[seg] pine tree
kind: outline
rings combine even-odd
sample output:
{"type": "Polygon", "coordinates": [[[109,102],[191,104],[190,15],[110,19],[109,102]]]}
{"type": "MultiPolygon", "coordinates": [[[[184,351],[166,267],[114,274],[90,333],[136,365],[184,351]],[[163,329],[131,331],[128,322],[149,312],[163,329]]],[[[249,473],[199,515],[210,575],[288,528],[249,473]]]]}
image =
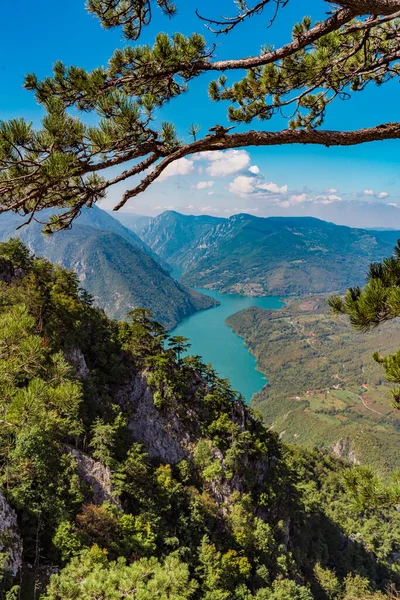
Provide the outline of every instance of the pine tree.
{"type": "MultiPolygon", "coordinates": [[[[362,332],[367,332],[383,323],[396,318],[400,316],[400,239],[394,250],[393,256],[379,263],[371,264],[368,275],[367,283],[364,289],[358,287],[349,289],[344,298],[337,296],[332,297],[327,301],[335,313],[348,315],[351,323],[354,328],[362,332]]],[[[400,352],[384,357],[377,352],[372,357],[383,366],[387,379],[391,382],[397,384],[392,390],[393,402],[394,406],[400,409],[400,352]]]]}
{"type": "Polygon", "coordinates": [[[181,562],[175,557],[167,557],[163,563],[154,558],[140,560],[128,565],[123,559],[113,562],[108,562],[106,553],[94,545],[91,550],[85,552],[71,561],[61,574],[53,576],[46,595],[42,600],[71,600],[79,597],[82,600],[92,600],[96,598],[108,598],[118,600],[130,598],[137,598],[141,600],[152,600],[156,598],[168,600],[188,600],[193,597],[194,592],[197,587],[195,581],[191,580],[187,565],[181,562]]]}
{"type": "MultiPolygon", "coordinates": [[[[280,48],[274,49],[264,46],[258,55],[228,60],[215,60],[215,44],[210,45],[204,36],[196,32],[191,35],[158,33],[152,45],[136,43],[145,27],[151,23],[152,9],[158,8],[165,17],[172,18],[180,5],[169,0],[89,0],[87,6],[105,28],[121,27],[128,42],[111,56],[107,67],[100,67],[91,71],[55,62],[53,75],[40,80],[33,74],[26,75],[25,88],[34,92],[45,113],[41,128],[37,129],[22,118],[0,123],[0,211],[20,212],[32,219],[37,211],[53,207],[65,210],[49,218],[45,231],[68,227],[84,206],[90,207],[105,196],[110,187],[139,175],[142,179],[124,193],[115,210],[149,187],[174,161],[194,153],[255,145],[266,146],[296,143],[334,145],[349,145],[400,137],[400,123],[384,123],[374,127],[350,131],[319,130],[330,104],[365,89],[370,83],[383,84],[399,75],[399,28],[400,0],[338,0],[330,3],[331,13],[324,21],[313,23],[309,16],[293,26],[291,40],[280,48]],[[172,123],[164,122],[156,125],[161,109],[185,92],[192,81],[206,73],[222,74],[209,84],[208,94],[211,101],[228,103],[228,121],[241,124],[270,120],[287,108],[292,115],[285,130],[272,132],[261,129],[230,132],[231,127],[217,124],[203,137],[197,138],[201,126],[187,123],[188,139],[180,139],[172,123]],[[245,75],[232,83],[227,75],[245,70],[245,75]],[[101,174],[110,167],[114,167],[110,176],[101,174]],[[88,114],[92,115],[89,126],[84,118],[88,114]]],[[[274,21],[289,0],[241,0],[235,3],[237,12],[229,17],[214,18],[198,14],[201,23],[216,34],[227,34],[247,19],[267,17],[274,21]]]]}

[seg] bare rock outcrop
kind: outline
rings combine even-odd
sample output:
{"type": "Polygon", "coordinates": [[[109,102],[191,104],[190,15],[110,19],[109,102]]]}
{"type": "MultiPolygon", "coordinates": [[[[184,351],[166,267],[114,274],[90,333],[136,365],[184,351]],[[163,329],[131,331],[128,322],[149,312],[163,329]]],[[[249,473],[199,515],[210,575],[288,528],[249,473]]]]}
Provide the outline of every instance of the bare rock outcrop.
{"type": "Polygon", "coordinates": [[[10,506],[0,490],[0,560],[0,581],[2,571],[15,577],[19,571],[22,565],[22,540],[18,532],[17,519],[15,511],[10,506]]]}
{"type": "Polygon", "coordinates": [[[356,455],[355,451],[352,447],[351,439],[347,438],[341,438],[332,448],[332,453],[336,456],[340,458],[344,459],[350,462],[355,465],[361,464],[356,455]]]}
{"type": "Polygon", "coordinates": [[[175,464],[190,457],[191,440],[188,431],[183,427],[181,419],[172,411],[163,412],[154,406],[153,395],[144,375],[137,375],[132,378],[129,384],[125,385],[118,394],[117,399],[120,405],[124,407],[130,416],[127,424],[135,439],[143,445],[150,458],[157,458],[166,463],[175,464]]]}
{"type": "Polygon", "coordinates": [[[71,447],[67,447],[66,450],[73,455],[77,462],[79,476],[90,486],[92,490],[94,503],[100,505],[105,501],[120,507],[120,502],[113,489],[110,469],[100,462],[93,459],[84,453],[71,447]]]}
{"type": "MultiPolygon", "coordinates": [[[[129,417],[128,426],[132,433],[135,440],[142,444],[149,457],[165,463],[176,464],[183,460],[193,460],[193,453],[198,442],[202,436],[202,432],[199,426],[199,416],[197,411],[186,403],[184,413],[181,407],[176,406],[171,408],[159,409],[154,404],[153,394],[144,374],[140,374],[133,377],[128,385],[123,386],[117,395],[117,401],[129,417]]],[[[215,446],[212,450],[213,458],[221,464],[222,474],[207,482],[206,486],[223,513],[229,510],[234,492],[244,492],[246,485],[240,470],[234,476],[227,479],[226,474],[230,469],[226,468],[224,454],[215,446]]],[[[242,467],[252,474],[255,483],[261,486],[275,458],[271,455],[255,461],[243,456],[241,459],[242,467]]],[[[241,430],[245,430],[248,424],[244,408],[239,402],[232,410],[232,420],[241,430]]],[[[193,391],[193,403],[195,396],[195,391],[193,391]]]]}
{"type": "Polygon", "coordinates": [[[72,347],[65,352],[65,357],[68,363],[72,366],[75,371],[76,375],[82,380],[86,379],[90,372],[88,367],[84,356],[81,350],[77,347],[72,347]]]}

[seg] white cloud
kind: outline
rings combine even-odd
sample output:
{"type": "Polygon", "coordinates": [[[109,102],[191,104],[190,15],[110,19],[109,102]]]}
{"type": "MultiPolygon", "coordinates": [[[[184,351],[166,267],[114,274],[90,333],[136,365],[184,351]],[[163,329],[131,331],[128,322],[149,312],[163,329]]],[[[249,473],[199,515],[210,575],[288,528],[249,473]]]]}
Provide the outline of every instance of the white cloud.
{"type": "Polygon", "coordinates": [[[254,193],[256,189],[254,182],[254,178],[248,176],[240,175],[235,178],[229,185],[229,191],[234,194],[241,195],[246,195],[254,193]]]}
{"type": "Polygon", "coordinates": [[[327,194],[333,194],[337,193],[338,190],[335,188],[329,188],[324,191],[327,194]]]}
{"type": "Polygon", "coordinates": [[[388,203],[387,206],[389,206],[397,208],[399,207],[399,205],[395,203],[388,203]]]}
{"type": "Polygon", "coordinates": [[[279,195],[286,194],[288,190],[288,186],[286,185],[279,187],[275,182],[265,183],[261,177],[254,177],[243,175],[238,175],[229,185],[229,191],[234,194],[242,196],[250,195],[252,194],[260,196],[266,196],[265,192],[268,192],[268,196],[273,195],[279,195]]]}
{"type": "Polygon", "coordinates": [[[302,203],[307,200],[307,194],[303,193],[304,194],[292,195],[290,196],[289,200],[290,204],[297,204],[302,203]]]}
{"type": "Polygon", "coordinates": [[[272,193],[279,194],[284,194],[288,192],[288,186],[286,185],[280,187],[276,184],[272,182],[268,182],[270,183],[262,183],[257,186],[259,190],[265,190],[272,193]]]}
{"type": "Polygon", "coordinates": [[[172,163],[166,167],[162,174],[158,177],[158,181],[161,181],[172,176],[181,175],[187,175],[194,171],[194,165],[193,161],[185,158],[181,158],[172,163]]]}
{"type": "Polygon", "coordinates": [[[326,205],[331,204],[335,202],[341,202],[342,198],[335,194],[327,194],[319,195],[314,198],[309,197],[307,193],[302,193],[300,194],[293,194],[279,202],[279,206],[285,208],[291,207],[302,204],[306,203],[310,204],[310,203],[326,205]]]}
{"type": "Polygon", "coordinates": [[[258,175],[260,172],[260,170],[258,166],[256,165],[251,165],[248,170],[252,173],[256,175],[258,175]]]}
{"type": "Polygon", "coordinates": [[[209,191],[211,192],[208,192],[209,197],[210,196],[214,195],[214,191],[209,191]]]}
{"type": "Polygon", "coordinates": [[[174,205],[152,205],[152,209],[155,210],[174,210],[178,207],[174,205]]]}
{"type": "Polygon", "coordinates": [[[293,194],[288,198],[279,202],[278,205],[281,207],[286,208],[302,204],[308,201],[309,201],[308,195],[305,193],[301,193],[303,194],[293,194]]]}
{"type": "Polygon", "coordinates": [[[205,160],[209,162],[209,166],[205,169],[207,173],[212,176],[224,176],[235,173],[248,167],[250,163],[250,157],[247,151],[243,150],[229,150],[225,151],[208,151],[194,155],[193,160],[205,160]]]}
{"type": "Polygon", "coordinates": [[[285,201],[283,201],[279,203],[279,206],[285,208],[287,208],[291,206],[290,202],[287,200],[285,201]]]}
{"type": "Polygon", "coordinates": [[[388,197],[389,195],[388,193],[384,191],[377,193],[372,189],[367,189],[363,191],[363,195],[365,196],[374,197],[378,199],[384,199],[388,197]]]}
{"type": "Polygon", "coordinates": [[[340,202],[343,200],[340,196],[333,194],[329,194],[327,195],[320,195],[315,198],[315,202],[319,204],[325,204],[325,205],[334,203],[335,202],[340,202]]]}
{"type": "Polygon", "coordinates": [[[199,190],[201,190],[212,187],[213,186],[215,182],[213,181],[199,181],[194,187],[199,190]]]}

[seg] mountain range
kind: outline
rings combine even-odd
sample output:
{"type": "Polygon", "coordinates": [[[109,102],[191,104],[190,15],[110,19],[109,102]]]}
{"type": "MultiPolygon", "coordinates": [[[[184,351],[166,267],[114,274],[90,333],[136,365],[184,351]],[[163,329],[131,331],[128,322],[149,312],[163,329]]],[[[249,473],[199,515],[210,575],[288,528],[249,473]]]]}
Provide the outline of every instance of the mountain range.
{"type": "Polygon", "coordinates": [[[343,291],[350,286],[363,285],[369,264],[389,256],[400,234],[395,231],[373,231],[340,226],[310,217],[276,217],[262,218],[246,214],[238,214],[227,219],[205,216],[187,216],[168,210],[152,220],[141,234],[143,240],[181,275],[181,281],[187,285],[246,295],[295,295],[343,291]]]}
{"type": "Polygon", "coordinates": [[[201,254],[202,246],[201,240],[205,237],[219,225],[225,223],[226,219],[206,215],[196,216],[192,215],[188,216],[182,214],[174,211],[167,211],[152,219],[148,224],[141,232],[141,237],[157,254],[175,268],[186,268],[194,258],[201,254]]]}
{"type": "Polygon", "coordinates": [[[110,211],[106,211],[115,219],[119,221],[124,227],[132,231],[140,236],[143,231],[150,223],[153,219],[152,217],[128,212],[110,211]]]}
{"type": "MultiPolygon", "coordinates": [[[[82,284],[93,296],[96,305],[104,309],[110,317],[124,319],[129,311],[136,307],[145,307],[152,311],[154,318],[169,329],[173,328],[181,319],[201,309],[216,305],[214,300],[195,291],[190,290],[172,278],[167,271],[168,267],[163,259],[158,257],[134,232],[128,229],[101,209],[95,207],[83,211],[70,230],[58,232],[46,237],[41,233],[42,225],[34,221],[16,231],[23,221],[18,215],[4,214],[0,216],[0,240],[4,241],[17,234],[32,251],[76,272],[82,284]]],[[[44,221],[49,216],[42,212],[39,217],[44,221]]]]}
{"type": "MultiPolygon", "coordinates": [[[[123,319],[131,308],[142,306],[150,309],[156,319],[169,329],[197,310],[214,306],[214,300],[189,288],[198,287],[245,295],[301,295],[313,293],[340,292],[351,286],[363,285],[369,264],[389,256],[400,234],[393,230],[381,231],[356,229],[337,225],[309,217],[275,217],[263,218],[242,214],[226,218],[205,215],[189,216],[169,210],[154,218],[130,214],[122,218],[129,227],[97,207],[83,210],[70,231],[46,236],[41,235],[41,224],[34,221],[16,232],[16,228],[23,222],[18,215],[3,214],[0,218],[0,241],[18,234],[32,251],[75,271],[82,283],[94,297],[95,303],[113,317],[123,319]],[[170,274],[181,279],[176,281],[170,274]]],[[[50,216],[41,212],[41,222],[50,216]]]]}

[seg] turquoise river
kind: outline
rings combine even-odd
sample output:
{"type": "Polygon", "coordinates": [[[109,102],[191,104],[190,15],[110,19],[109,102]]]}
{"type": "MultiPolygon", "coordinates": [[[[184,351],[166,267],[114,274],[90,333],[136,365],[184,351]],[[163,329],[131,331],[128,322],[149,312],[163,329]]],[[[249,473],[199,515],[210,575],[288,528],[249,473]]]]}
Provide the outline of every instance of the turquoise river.
{"type": "Polygon", "coordinates": [[[225,323],[225,319],[235,313],[251,306],[255,306],[265,309],[278,309],[284,304],[278,297],[247,297],[238,295],[219,293],[221,292],[196,288],[200,291],[218,300],[220,305],[211,309],[200,311],[185,319],[173,330],[172,335],[180,335],[189,338],[191,342],[190,354],[201,356],[206,363],[211,363],[219,375],[230,380],[233,388],[241,392],[245,399],[249,402],[253,394],[261,390],[267,381],[263,374],[257,370],[257,363],[254,356],[250,353],[242,338],[236,335],[225,323]]]}

